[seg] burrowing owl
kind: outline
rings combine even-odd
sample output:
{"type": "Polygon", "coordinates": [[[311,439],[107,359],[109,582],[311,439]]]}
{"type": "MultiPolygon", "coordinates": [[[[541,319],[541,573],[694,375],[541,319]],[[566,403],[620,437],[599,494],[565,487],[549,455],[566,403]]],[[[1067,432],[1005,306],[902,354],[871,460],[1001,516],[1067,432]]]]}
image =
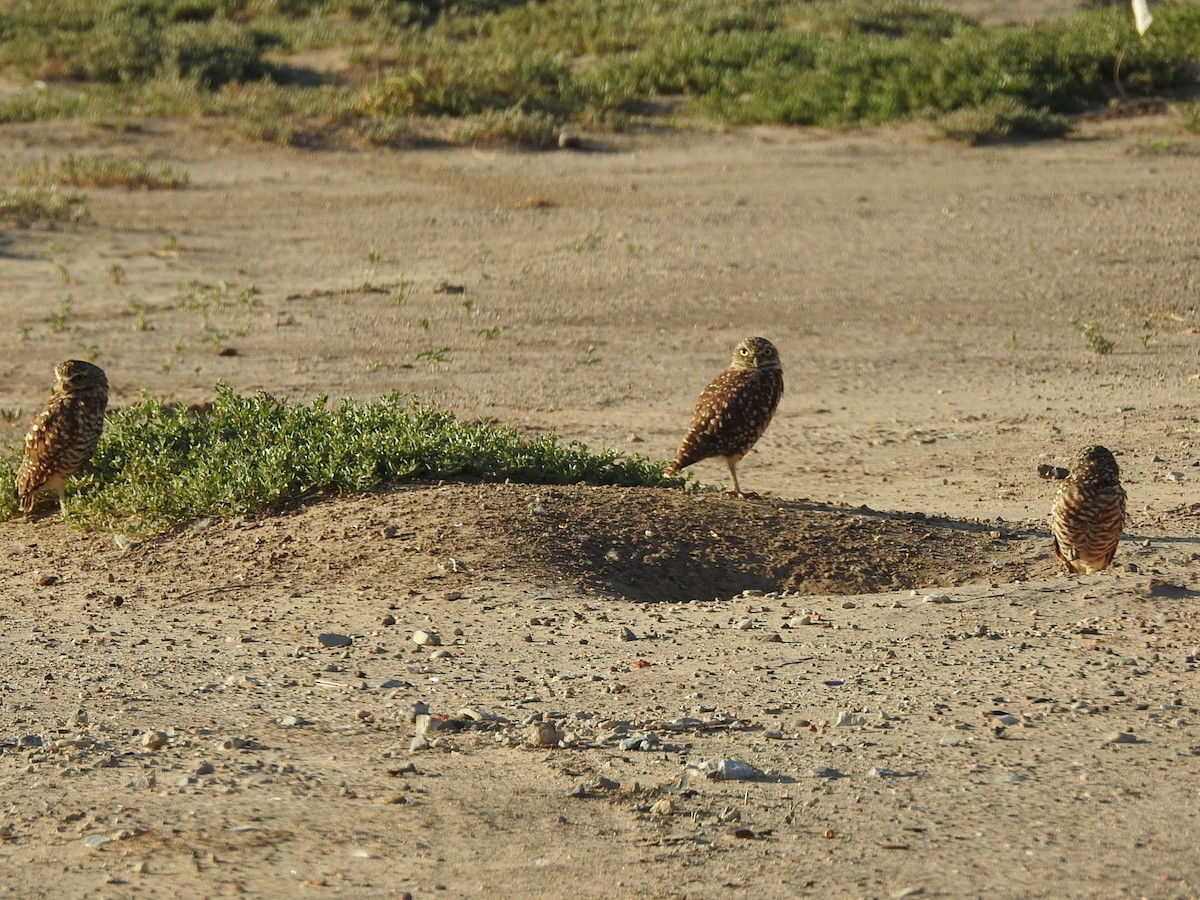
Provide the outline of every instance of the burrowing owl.
{"type": "Polygon", "coordinates": [[[1053,507],[1051,524],[1055,552],[1068,573],[1088,574],[1102,570],[1111,563],[1123,531],[1126,500],[1126,494],[1119,481],[1119,469],[1111,451],[1101,446],[1091,446],[1082,450],[1071,463],[1069,474],[1060,488],[1053,507]]]}
{"type": "Polygon", "coordinates": [[[34,420],[25,438],[25,452],[15,480],[16,496],[22,510],[28,513],[33,510],[35,493],[41,488],[51,488],[57,492],[61,512],[65,514],[64,491],[68,478],[80,470],[94,452],[102,431],[108,396],[108,384],[104,371],[91,363],[68,359],[55,368],[56,383],[47,406],[34,420]]]}
{"type": "Polygon", "coordinates": [[[734,493],[741,494],[735,467],[761,436],[769,424],[784,390],[781,364],[775,346],[765,338],[753,337],[739,342],[734,349],[731,364],[706,387],[699,397],[691,426],[665,473],[670,476],[700,460],[723,456],[730,470],[734,493]]]}

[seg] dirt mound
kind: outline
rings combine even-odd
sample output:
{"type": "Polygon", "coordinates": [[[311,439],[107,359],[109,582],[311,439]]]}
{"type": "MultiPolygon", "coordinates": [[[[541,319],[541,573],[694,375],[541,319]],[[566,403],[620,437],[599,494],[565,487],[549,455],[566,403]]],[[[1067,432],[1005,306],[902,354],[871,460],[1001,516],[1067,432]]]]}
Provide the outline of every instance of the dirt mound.
{"type": "Polygon", "coordinates": [[[385,497],[380,514],[421,526],[415,529],[424,548],[482,567],[509,567],[527,577],[574,581],[578,586],[639,601],[675,601],[726,598],[745,590],[785,590],[807,594],[846,594],[1025,577],[1028,551],[986,525],[809,503],[644,489],[507,486],[459,486],[426,492],[404,492],[385,497]]]}
{"type": "Polygon", "coordinates": [[[314,571],[369,571],[394,583],[425,590],[433,580],[445,584],[488,576],[528,579],[541,584],[565,583],[597,593],[639,601],[679,601],[727,598],[744,591],[788,591],[804,594],[854,594],[927,586],[1009,581],[1028,577],[1031,565],[1046,575],[1052,569],[1048,554],[1034,536],[1017,538],[985,524],[765,498],[744,498],[653,489],[454,484],[401,489],[365,497],[324,500],[284,515],[259,520],[216,524],[201,523],[147,542],[136,555],[156,557],[155,565],[185,565],[193,575],[246,562],[282,578],[301,580],[314,571]]]}

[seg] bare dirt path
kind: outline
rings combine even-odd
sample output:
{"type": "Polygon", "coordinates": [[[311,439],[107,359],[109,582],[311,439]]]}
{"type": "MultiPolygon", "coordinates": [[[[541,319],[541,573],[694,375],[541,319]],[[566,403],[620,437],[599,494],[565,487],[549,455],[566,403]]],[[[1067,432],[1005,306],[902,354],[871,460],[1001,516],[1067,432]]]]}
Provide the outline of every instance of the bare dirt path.
{"type": "MultiPolygon", "coordinates": [[[[12,163],[73,150],[166,159],[192,177],[183,192],[87,191],[90,221],[70,232],[11,231],[2,252],[0,408],[23,411],[2,435],[17,440],[59,360],[89,350],[108,371],[117,407],[147,390],[188,402],[208,399],[217,380],[299,399],[412,391],[461,413],[664,459],[674,450],[697,394],[740,336],[765,334],[780,348],[788,388],[777,418],[738,473],[753,497],[520,486],[431,485],[321,502],[259,521],[199,524],[139,544],[45,520],[2,524],[0,779],[6,804],[0,884],[16,896],[250,895],[809,896],[1194,896],[1200,888],[1195,805],[1200,507],[1197,402],[1200,155],[1164,118],[1088,125],[1071,141],[968,149],[930,142],[915,129],[840,135],[774,131],[602,138],[585,152],[540,155],[472,150],[314,154],[229,144],[202,130],[157,123],[123,136],[72,125],[6,128],[12,163]],[[1035,472],[1093,440],[1116,450],[1130,498],[1129,528],[1113,571],[1083,579],[1056,574],[1044,519],[1056,487],[1035,472]],[[688,768],[721,757],[746,761],[761,773],[749,781],[711,781],[688,768]],[[1097,356],[1072,321],[1095,323],[1117,349],[1097,356]],[[413,753],[422,702],[439,716],[413,753]],[[441,647],[413,644],[415,630],[437,632],[441,647]]],[[[705,462],[695,476],[723,485],[724,466],[705,462]]]]}

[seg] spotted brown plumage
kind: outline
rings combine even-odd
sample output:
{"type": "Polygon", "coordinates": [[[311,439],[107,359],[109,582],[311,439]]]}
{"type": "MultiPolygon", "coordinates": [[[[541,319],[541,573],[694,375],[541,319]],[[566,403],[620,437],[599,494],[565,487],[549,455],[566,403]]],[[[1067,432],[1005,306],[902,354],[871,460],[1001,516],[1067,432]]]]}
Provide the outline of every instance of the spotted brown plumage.
{"type": "Polygon", "coordinates": [[[67,480],[81,469],[94,452],[102,432],[108,397],[108,385],[104,371],[93,364],[77,360],[66,360],[55,368],[56,383],[47,406],[33,421],[25,438],[25,452],[15,480],[15,492],[20,508],[27,513],[33,511],[36,492],[44,488],[54,489],[58,497],[61,513],[65,514],[64,495],[67,480]]]}
{"type": "Polygon", "coordinates": [[[723,457],[729,468],[735,494],[741,494],[736,473],[736,464],[747,454],[764,432],[771,420],[784,390],[781,364],[775,346],[766,338],[752,337],[738,343],[734,349],[731,364],[706,387],[698,399],[692,423],[674,458],[667,466],[666,474],[670,476],[699,461],[713,457],[723,457]]]}
{"type": "Polygon", "coordinates": [[[1123,531],[1126,505],[1126,493],[1120,483],[1118,466],[1112,453],[1102,446],[1091,446],[1082,450],[1071,463],[1069,474],[1060,488],[1053,507],[1051,523],[1055,552],[1068,573],[1085,574],[1101,571],[1111,564],[1123,531]]]}

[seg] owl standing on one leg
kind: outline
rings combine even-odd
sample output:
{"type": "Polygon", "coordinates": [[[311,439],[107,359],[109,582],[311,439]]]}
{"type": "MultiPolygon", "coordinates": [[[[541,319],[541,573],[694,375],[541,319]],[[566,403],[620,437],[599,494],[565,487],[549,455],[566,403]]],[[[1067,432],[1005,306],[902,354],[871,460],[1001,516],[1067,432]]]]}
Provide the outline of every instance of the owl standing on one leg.
{"type": "Polygon", "coordinates": [[[735,467],[762,435],[772,418],[784,390],[781,364],[775,346],[765,338],[753,337],[742,341],[734,348],[731,364],[706,387],[699,397],[691,426],[673,459],[666,468],[666,475],[671,476],[696,462],[713,457],[723,457],[730,469],[734,494],[741,495],[735,467]]]}
{"type": "Polygon", "coordinates": [[[34,420],[25,438],[25,452],[15,480],[15,493],[21,509],[26,513],[33,511],[35,494],[41,488],[51,488],[58,494],[61,514],[65,515],[64,496],[67,479],[79,471],[92,455],[101,436],[108,397],[108,384],[104,371],[91,363],[68,359],[55,368],[56,383],[47,406],[34,420]]]}
{"type": "Polygon", "coordinates": [[[1109,566],[1115,554],[1124,526],[1126,494],[1120,483],[1118,466],[1112,453],[1102,446],[1091,446],[1082,450],[1071,463],[1069,474],[1059,490],[1053,508],[1051,525],[1055,554],[1062,562],[1067,572],[1087,574],[1100,571],[1109,566]]]}

